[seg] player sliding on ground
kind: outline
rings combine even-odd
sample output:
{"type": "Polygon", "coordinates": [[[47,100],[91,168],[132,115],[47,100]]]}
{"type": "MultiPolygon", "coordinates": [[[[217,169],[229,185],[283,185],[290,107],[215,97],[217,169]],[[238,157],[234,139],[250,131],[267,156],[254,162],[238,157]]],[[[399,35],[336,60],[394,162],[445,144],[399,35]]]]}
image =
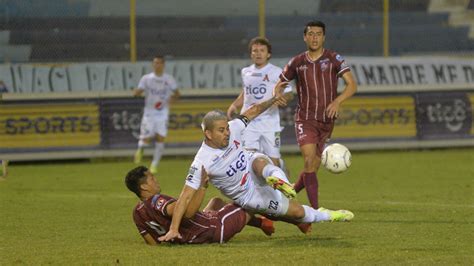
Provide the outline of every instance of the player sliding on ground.
{"type": "Polygon", "coordinates": [[[345,210],[333,211],[321,208],[317,210],[289,199],[295,197],[296,193],[282,170],[272,164],[270,159],[266,155],[259,153],[254,153],[244,150],[242,146],[242,132],[251,120],[274,104],[286,105],[286,100],[284,96],[279,96],[253,106],[242,115],[234,120],[228,121],[226,114],[219,111],[212,111],[206,114],[203,120],[202,127],[205,139],[190,168],[185,185],[177,202],[169,231],[165,236],[160,237],[160,241],[170,241],[182,237],[179,232],[181,221],[184,214],[201,183],[202,173],[202,167],[207,172],[210,182],[226,196],[248,211],[273,216],[282,220],[294,223],[310,223],[326,221],[350,221],[354,215],[350,212],[345,210]]]}
{"type": "MultiPolygon", "coordinates": [[[[212,198],[202,212],[198,211],[203,201],[208,179],[203,169],[203,177],[198,191],[194,194],[192,202],[188,207],[185,214],[186,219],[181,226],[182,237],[173,243],[181,244],[222,243],[226,242],[233,236],[241,231],[246,224],[256,227],[261,228],[265,234],[270,235],[274,232],[273,222],[265,218],[258,218],[248,213],[240,207],[233,204],[227,204],[219,198],[212,198]]],[[[141,200],[134,209],[133,214],[133,218],[139,232],[147,244],[154,245],[161,243],[158,238],[167,232],[171,223],[171,219],[174,215],[176,199],[161,193],[161,187],[153,174],[146,167],[140,166],[129,171],[125,178],[125,183],[129,190],[135,193],[141,200]]]]}

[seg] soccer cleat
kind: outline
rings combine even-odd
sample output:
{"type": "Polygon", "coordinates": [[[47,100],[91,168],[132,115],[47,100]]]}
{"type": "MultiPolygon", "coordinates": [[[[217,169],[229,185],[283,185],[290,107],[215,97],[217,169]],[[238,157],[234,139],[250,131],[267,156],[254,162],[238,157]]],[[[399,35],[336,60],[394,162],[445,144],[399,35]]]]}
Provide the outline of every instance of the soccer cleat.
{"type": "Polygon", "coordinates": [[[304,234],[310,234],[312,231],[312,224],[310,223],[300,223],[296,225],[300,231],[304,234]]]}
{"type": "Polygon", "coordinates": [[[292,199],[296,197],[296,192],[293,187],[292,185],[277,177],[273,176],[268,176],[266,179],[267,184],[274,188],[274,189],[278,190],[283,193],[284,196],[290,199],[292,199]]]}
{"type": "Polygon", "coordinates": [[[264,217],[261,217],[261,225],[260,229],[268,236],[271,236],[275,231],[275,229],[273,225],[273,221],[264,217]]]}
{"type": "Polygon", "coordinates": [[[158,166],[156,165],[151,164],[149,169],[152,174],[155,175],[157,174],[158,170],[158,166]]]}
{"type": "Polygon", "coordinates": [[[143,148],[138,148],[134,156],[134,163],[137,164],[141,163],[143,155],[143,148]]]}
{"type": "Polygon", "coordinates": [[[354,215],[353,213],[347,210],[335,210],[337,211],[327,209],[322,207],[321,206],[318,210],[319,212],[323,212],[329,214],[330,216],[330,221],[332,222],[336,222],[343,221],[341,222],[348,221],[349,221],[353,219],[354,215]]]}

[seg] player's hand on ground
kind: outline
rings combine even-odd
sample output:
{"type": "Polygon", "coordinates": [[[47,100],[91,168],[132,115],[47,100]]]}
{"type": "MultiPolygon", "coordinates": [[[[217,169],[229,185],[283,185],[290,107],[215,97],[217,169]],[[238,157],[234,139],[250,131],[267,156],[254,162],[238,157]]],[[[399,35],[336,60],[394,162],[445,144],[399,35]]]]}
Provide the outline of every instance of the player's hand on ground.
{"type": "Polygon", "coordinates": [[[162,242],[172,242],[176,239],[181,239],[182,237],[178,231],[174,230],[169,230],[166,235],[159,237],[158,240],[162,242]]]}
{"type": "Polygon", "coordinates": [[[208,176],[206,171],[204,167],[205,166],[202,166],[201,173],[201,182],[200,187],[207,188],[208,186],[209,176],[208,176]]]}
{"type": "Polygon", "coordinates": [[[334,101],[330,103],[326,109],[326,114],[327,114],[329,118],[337,118],[339,115],[339,106],[340,106],[339,102],[335,101],[334,101]]]}

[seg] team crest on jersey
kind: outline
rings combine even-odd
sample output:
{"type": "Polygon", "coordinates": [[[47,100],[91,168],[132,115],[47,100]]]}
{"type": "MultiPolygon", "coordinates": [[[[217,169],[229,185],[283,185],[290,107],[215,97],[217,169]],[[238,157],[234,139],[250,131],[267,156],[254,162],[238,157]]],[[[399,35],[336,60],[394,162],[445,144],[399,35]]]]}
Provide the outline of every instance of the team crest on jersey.
{"type": "Polygon", "coordinates": [[[320,63],[321,69],[321,71],[326,71],[329,65],[328,62],[322,62],[320,63]]]}
{"type": "Polygon", "coordinates": [[[269,74],[265,74],[264,79],[263,77],[263,81],[265,81],[269,82],[270,81],[268,75],[269,74]]]}
{"type": "Polygon", "coordinates": [[[345,59],[341,56],[342,55],[337,54],[335,58],[337,58],[335,59],[341,62],[345,59]]]}
{"type": "Polygon", "coordinates": [[[240,142],[239,142],[236,140],[234,140],[234,143],[237,149],[239,148],[240,142]]]}
{"type": "Polygon", "coordinates": [[[160,199],[156,202],[156,209],[160,209],[164,203],[165,201],[166,200],[162,198],[160,199]]]}

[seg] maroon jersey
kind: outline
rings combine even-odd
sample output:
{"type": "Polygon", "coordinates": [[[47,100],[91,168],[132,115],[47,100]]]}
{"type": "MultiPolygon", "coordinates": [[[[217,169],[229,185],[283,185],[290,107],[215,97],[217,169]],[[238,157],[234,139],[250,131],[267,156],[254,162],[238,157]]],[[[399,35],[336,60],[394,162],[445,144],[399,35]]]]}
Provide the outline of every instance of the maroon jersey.
{"type": "MultiPolygon", "coordinates": [[[[183,218],[179,231],[182,237],[181,239],[176,239],[174,243],[190,243],[195,244],[216,242],[221,243],[225,242],[243,229],[246,223],[246,212],[241,208],[232,204],[228,204],[218,211],[199,212],[191,219],[183,218]]],[[[167,214],[166,209],[167,205],[177,200],[173,198],[162,194],[158,194],[142,202],[138,203],[133,212],[133,218],[139,232],[142,236],[149,234],[159,243],[158,238],[168,232],[171,224],[172,217],[167,214]]]]}
{"type": "MultiPolygon", "coordinates": [[[[167,205],[177,200],[173,198],[162,194],[158,194],[142,202],[138,203],[133,212],[133,219],[141,235],[150,234],[159,244],[158,237],[159,237],[167,233],[171,224],[172,217],[167,214],[166,209],[167,205]]],[[[199,212],[191,219],[183,219],[179,231],[183,239],[176,239],[175,242],[182,243],[208,243],[212,242],[214,235],[214,222],[211,220],[217,220],[208,215],[199,212]]]]}
{"type": "Polygon", "coordinates": [[[280,81],[290,81],[296,78],[296,90],[298,94],[298,102],[295,114],[295,121],[315,120],[323,122],[333,122],[326,114],[325,109],[337,96],[337,91],[338,79],[346,72],[350,70],[344,59],[340,55],[333,51],[324,49],[323,54],[315,61],[311,60],[307,52],[302,53],[292,58],[285,67],[280,77],[280,81]]]}

